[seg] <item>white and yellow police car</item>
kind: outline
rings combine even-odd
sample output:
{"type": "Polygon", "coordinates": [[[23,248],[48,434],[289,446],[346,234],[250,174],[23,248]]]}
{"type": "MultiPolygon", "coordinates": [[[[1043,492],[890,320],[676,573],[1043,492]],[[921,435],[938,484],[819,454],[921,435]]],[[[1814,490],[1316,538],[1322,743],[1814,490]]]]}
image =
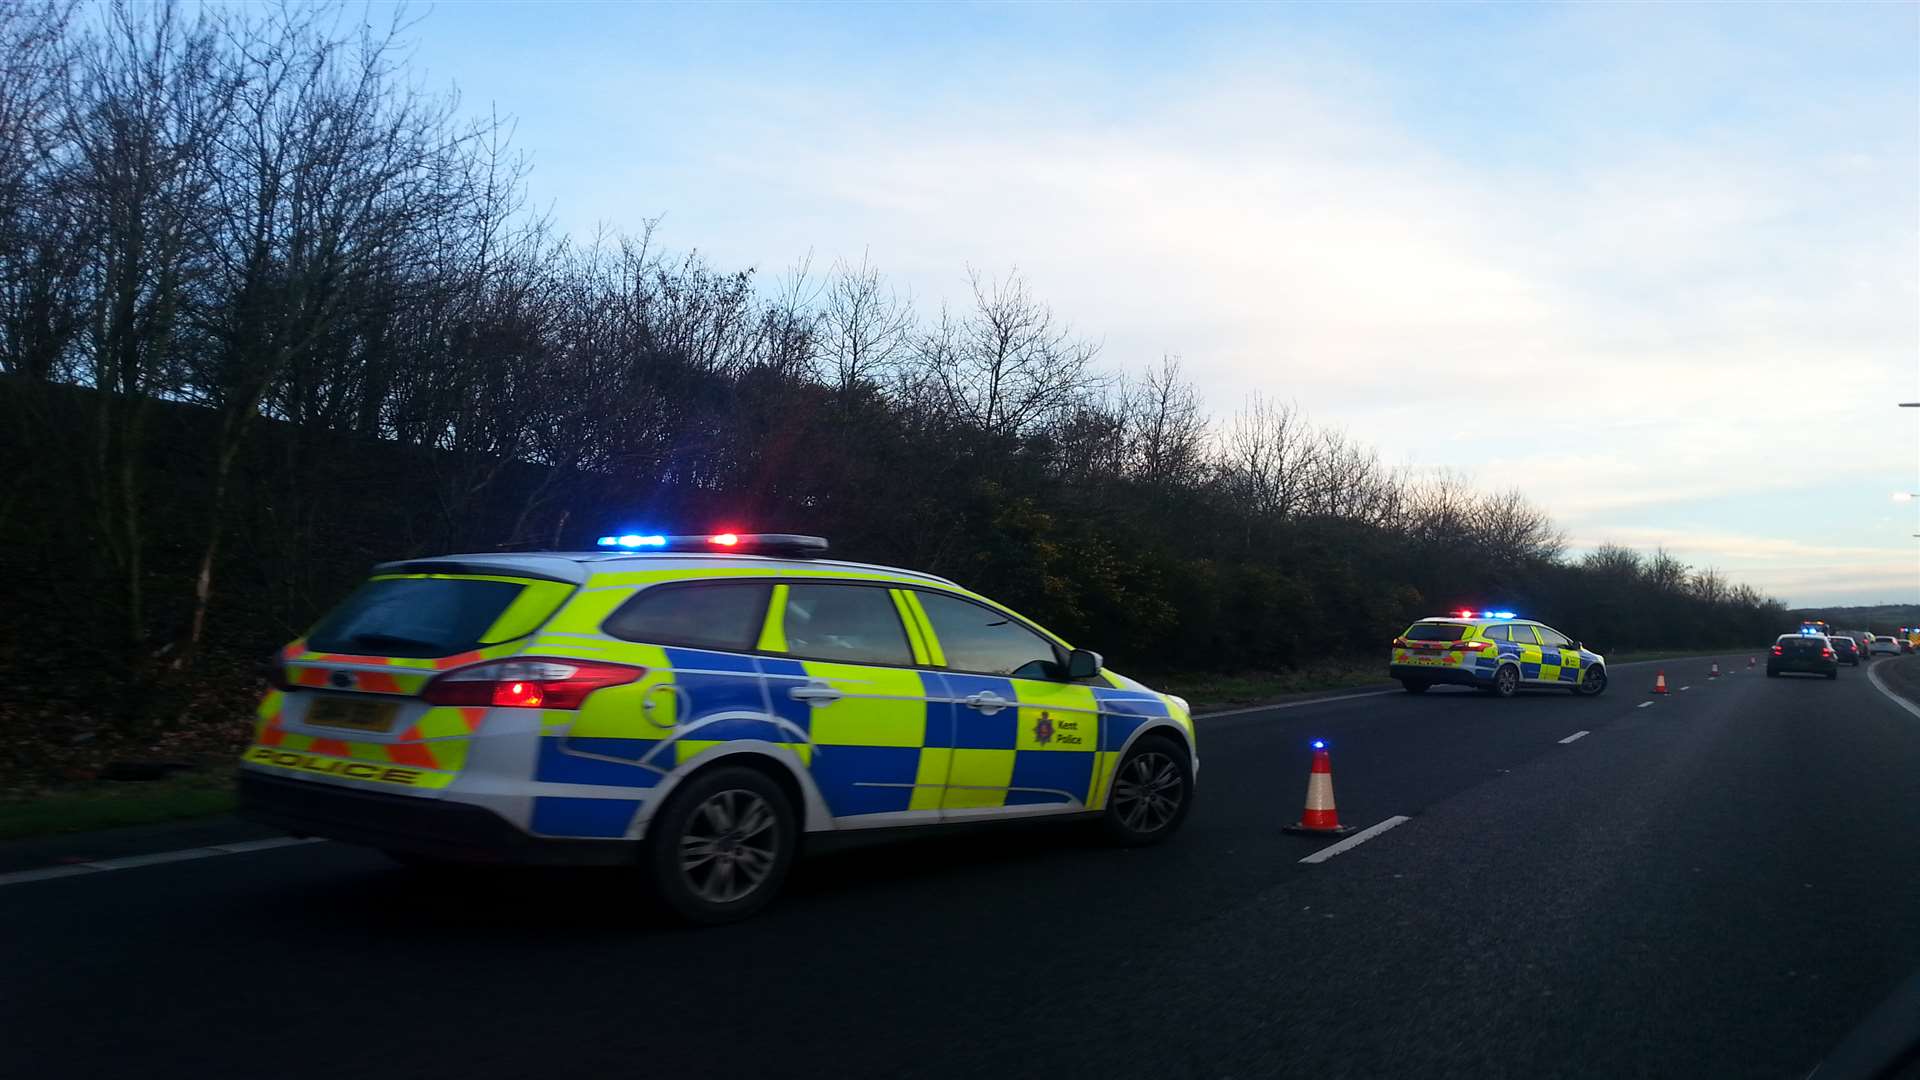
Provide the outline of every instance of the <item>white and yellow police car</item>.
{"type": "Polygon", "coordinates": [[[1579,696],[1594,697],[1604,692],[1607,684],[1605,656],[1586,650],[1583,644],[1540,622],[1518,618],[1513,612],[1461,610],[1449,616],[1425,618],[1414,623],[1393,640],[1389,676],[1400,681],[1408,693],[1423,693],[1434,685],[1449,684],[1473,687],[1502,698],[1511,697],[1523,688],[1562,688],[1579,696]]]}
{"type": "Polygon", "coordinates": [[[669,906],[696,922],[744,918],[772,898],[806,834],[1047,816],[1096,818],[1119,843],[1150,844],[1177,829],[1190,807],[1198,759],[1187,702],[1104,669],[1100,655],[1070,645],[1012,611],[940,577],[900,569],[828,560],[819,537],[722,534],[685,537],[634,533],[601,538],[601,550],[582,553],[467,554],[386,564],[303,637],[281,650],[239,776],[243,813],[292,832],[377,847],[412,865],[487,861],[642,864],[669,906]]]}

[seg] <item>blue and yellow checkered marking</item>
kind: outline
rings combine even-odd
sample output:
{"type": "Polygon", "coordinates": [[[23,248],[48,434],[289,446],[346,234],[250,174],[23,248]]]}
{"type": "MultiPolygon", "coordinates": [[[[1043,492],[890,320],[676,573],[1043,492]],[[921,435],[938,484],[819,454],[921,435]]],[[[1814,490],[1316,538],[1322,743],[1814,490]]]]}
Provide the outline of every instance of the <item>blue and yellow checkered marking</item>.
{"type": "MultiPolygon", "coordinates": [[[[725,741],[752,739],[787,746],[809,771],[831,815],[840,819],[873,814],[1079,803],[1095,809],[1104,802],[1104,785],[1119,750],[1142,724],[1171,715],[1163,698],[1148,692],[945,672],[850,665],[673,648],[659,650],[647,686],[624,689],[619,710],[601,709],[590,723],[541,738],[534,775],[540,782],[647,790],[657,786],[675,766],[725,741]],[[844,696],[821,707],[791,698],[792,688],[823,681],[844,696]],[[965,698],[985,691],[1007,700],[1010,706],[990,714],[964,705],[965,698]]],[[[544,835],[601,836],[615,818],[631,819],[630,799],[554,799],[535,805],[544,835]]]]}

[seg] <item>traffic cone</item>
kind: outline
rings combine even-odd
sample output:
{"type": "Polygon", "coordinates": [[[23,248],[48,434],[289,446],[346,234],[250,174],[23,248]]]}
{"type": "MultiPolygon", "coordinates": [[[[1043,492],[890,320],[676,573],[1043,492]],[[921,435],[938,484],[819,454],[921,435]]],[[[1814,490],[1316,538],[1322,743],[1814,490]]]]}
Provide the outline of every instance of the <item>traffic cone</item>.
{"type": "Polygon", "coordinates": [[[1716,661],[1712,663],[1709,675],[1709,678],[1717,678],[1721,675],[1716,661]]]}
{"type": "Polygon", "coordinates": [[[1652,691],[1653,694],[1662,695],[1669,693],[1665,677],[1663,671],[1657,673],[1656,682],[1652,691]]]}
{"type": "Polygon", "coordinates": [[[1314,751],[1302,819],[1297,824],[1285,827],[1284,831],[1329,836],[1343,835],[1355,831],[1354,826],[1342,826],[1339,822],[1334,796],[1329,753],[1323,740],[1315,739],[1312,744],[1314,751]]]}

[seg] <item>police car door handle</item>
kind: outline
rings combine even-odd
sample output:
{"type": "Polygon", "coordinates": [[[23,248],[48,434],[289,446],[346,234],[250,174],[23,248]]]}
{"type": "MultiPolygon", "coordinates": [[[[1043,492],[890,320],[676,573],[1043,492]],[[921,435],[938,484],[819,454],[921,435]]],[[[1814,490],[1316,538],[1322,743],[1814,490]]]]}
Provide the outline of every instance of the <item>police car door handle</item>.
{"type": "Polygon", "coordinates": [[[980,711],[985,714],[990,715],[1009,707],[1012,703],[991,692],[981,692],[970,695],[963,700],[966,706],[980,711]]]}
{"type": "Polygon", "coordinates": [[[842,698],[843,693],[824,682],[815,680],[803,685],[792,688],[789,693],[791,699],[805,702],[817,706],[829,704],[842,698]]]}

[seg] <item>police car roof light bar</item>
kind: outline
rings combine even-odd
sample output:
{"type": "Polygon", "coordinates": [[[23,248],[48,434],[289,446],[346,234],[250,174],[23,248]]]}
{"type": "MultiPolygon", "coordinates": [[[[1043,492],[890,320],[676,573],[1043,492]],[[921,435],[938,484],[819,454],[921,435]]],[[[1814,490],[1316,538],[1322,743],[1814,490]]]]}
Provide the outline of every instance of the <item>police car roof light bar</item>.
{"type": "Polygon", "coordinates": [[[830,545],[823,537],[794,534],[758,534],[725,532],[716,534],[678,535],[644,534],[609,535],[598,538],[598,546],[617,551],[691,552],[698,551],[711,552],[720,551],[732,554],[780,555],[796,557],[817,557],[826,554],[830,545]]]}

